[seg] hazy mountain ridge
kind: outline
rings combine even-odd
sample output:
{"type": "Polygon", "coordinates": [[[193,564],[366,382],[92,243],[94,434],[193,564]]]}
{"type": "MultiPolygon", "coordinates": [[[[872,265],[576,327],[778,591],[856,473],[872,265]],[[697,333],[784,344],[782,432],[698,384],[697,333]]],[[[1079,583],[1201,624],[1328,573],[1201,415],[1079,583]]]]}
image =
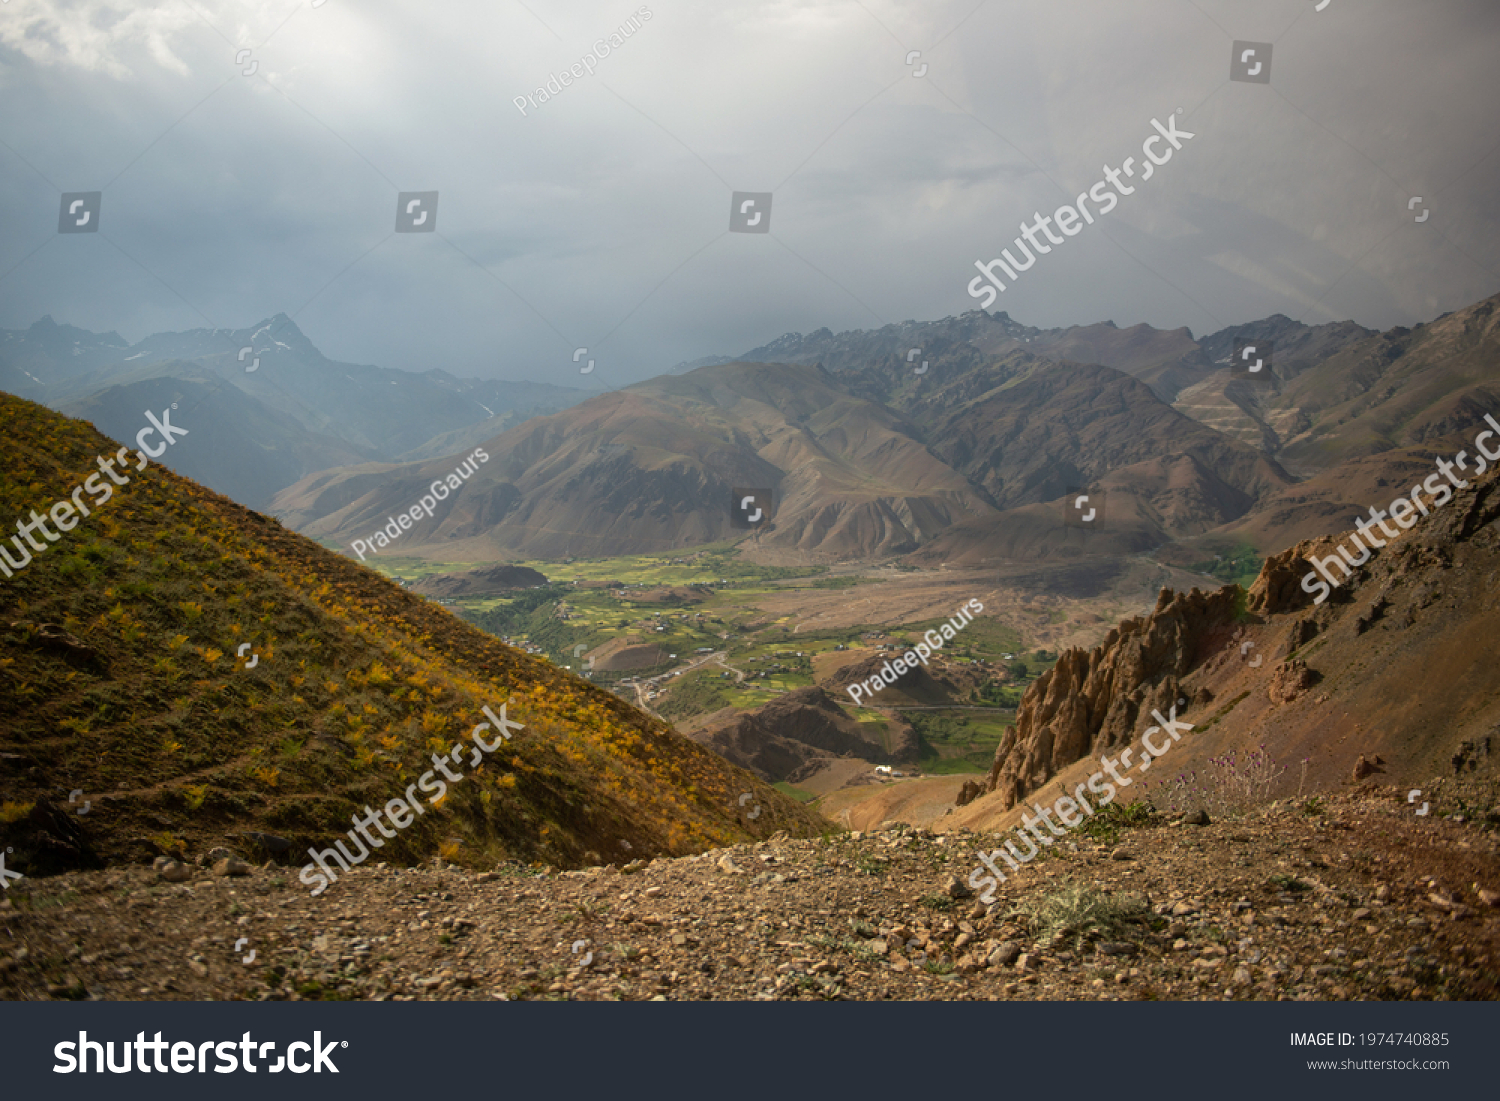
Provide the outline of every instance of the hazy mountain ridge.
{"type": "Polygon", "coordinates": [[[538,411],[562,409],[589,396],[582,390],[542,383],[465,379],[437,369],[422,374],[327,359],[284,313],[242,330],[201,329],[153,334],[130,346],[115,333],[95,334],[45,317],[25,330],[0,330],[0,389],[73,414],[94,416],[132,437],[141,414],[129,389],[162,378],[210,384],[222,409],[242,411],[256,425],[250,452],[281,457],[226,477],[228,461],[185,447],[174,469],[258,508],[278,490],[310,472],[353,461],[432,457],[461,451],[538,411]]]}

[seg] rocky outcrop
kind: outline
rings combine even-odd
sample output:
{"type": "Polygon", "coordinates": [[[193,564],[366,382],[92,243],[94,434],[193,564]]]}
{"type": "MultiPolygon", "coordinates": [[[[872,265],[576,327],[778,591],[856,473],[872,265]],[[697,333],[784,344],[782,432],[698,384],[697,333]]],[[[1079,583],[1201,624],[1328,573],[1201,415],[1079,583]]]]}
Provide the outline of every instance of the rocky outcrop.
{"type": "Polygon", "coordinates": [[[1260,615],[1273,615],[1293,611],[1312,604],[1315,596],[1301,588],[1301,581],[1312,568],[1310,558],[1315,557],[1322,559],[1337,555],[1336,540],[1325,537],[1301,542],[1279,554],[1267,558],[1258,577],[1251,587],[1247,602],[1248,611],[1260,615]]]}
{"type": "MultiPolygon", "coordinates": [[[[919,665],[914,668],[906,668],[896,676],[894,684],[884,686],[870,699],[874,706],[899,706],[898,696],[924,704],[946,703],[950,695],[932,674],[926,666],[919,665]]],[[[841,669],[826,683],[831,690],[847,694],[848,686],[868,681],[905,654],[891,651],[876,654],[841,669]]]]}
{"type": "Polygon", "coordinates": [[[1234,632],[1239,589],[1232,586],[1207,595],[1196,589],[1184,595],[1163,588],[1152,615],[1125,621],[1091,651],[1069,650],[1025,692],[1018,710],[1016,724],[1007,731],[999,746],[984,789],[1000,793],[1006,809],[1044,784],[1061,769],[1086,756],[1094,756],[1134,739],[1154,708],[1166,713],[1179,701],[1180,679],[1211,655],[1223,649],[1234,632]]]}
{"type": "Polygon", "coordinates": [[[0,826],[0,852],[12,854],[11,868],[24,868],[27,875],[37,877],[75,870],[104,867],[103,862],[91,845],[79,819],[73,813],[43,797],[35,800],[24,817],[0,826]]]}
{"type": "Polygon", "coordinates": [[[875,763],[896,764],[914,762],[919,754],[915,731],[903,724],[890,732],[890,750],[872,739],[871,727],[849,718],[822,688],[812,687],[790,692],[757,709],[737,715],[730,724],[694,732],[691,737],[732,762],[772,782],[801,778],[811,766],[832,757],[858,758],[875,763]]]}
{"type": "Polygon", "coordinates": [[[492,565],[460,573],[433,575],[415,582],[409,587],[415,592],[429,596],[449,598],[460,596],[469,596],[531,588],[549,584],[546,576],[532,568],[512,565],[492,565]]]}
{"type": "Polygon", "coordinates": [[[1304,660],[1295,659],[1279,664],[1273,672],[1271,682],[1267,689],[1269,697],[1274,703],[1281,704],[1290,703],[1317,682],[1318,674],[1309,668],[1304,660]]]}

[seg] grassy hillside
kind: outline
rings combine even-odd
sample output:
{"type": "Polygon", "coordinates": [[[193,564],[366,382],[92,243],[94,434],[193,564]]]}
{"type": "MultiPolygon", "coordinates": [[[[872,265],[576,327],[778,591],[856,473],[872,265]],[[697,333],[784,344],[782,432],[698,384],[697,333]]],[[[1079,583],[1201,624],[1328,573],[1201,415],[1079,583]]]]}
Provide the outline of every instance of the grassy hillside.
{"type": "MultiPolygon", "coordinates": [[[[29,873],[44,871],[47,802],[66,810],[68,793],[80,788],[92,805],[88,816],[66,816],[105,859],[141,859],[178,848],[194,852],[257,830],[289,839],[298,864],[310,843],[330,844],[360,808],[382,806],[431,768],[430,757],[468,739],[486,704],[526,727],[448,791],[441,803],[385,844],[377,859],[419,859],[439,851],[462,864],[518,859],[573,865],[659,853],[682,854],[746,837],[737,796],[751,790],[764,809],[753,823],[755,834],[819,832],[818,817],[609,694],[545,662],[519,653],[373,572],[154,464],[138,473],[131,462],[130,481],[0,588],[0,840],[17,847],[11,865],[29,873]],[[88,650],[49,641],[40,624],[58,625],[88,650]]],[[[69,495],[118,446],[87,425],[0,393],[0,521],[8,525],[69,495]]]]}

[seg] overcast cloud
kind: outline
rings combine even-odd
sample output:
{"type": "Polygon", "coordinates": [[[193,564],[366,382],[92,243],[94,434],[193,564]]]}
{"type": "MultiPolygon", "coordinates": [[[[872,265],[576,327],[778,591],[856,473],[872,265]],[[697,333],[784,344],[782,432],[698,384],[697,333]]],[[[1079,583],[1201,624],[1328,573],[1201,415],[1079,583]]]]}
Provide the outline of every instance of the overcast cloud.
{"type": "Polygon", "coordinates": [[[739,353],[791,330],[863,328],[968,311],[974,261],[995,258],[1036,211],[1050,213],[1120,165],[1173,110],[1193,139],[1116,209],[1036,262],[994,305],[1029,325],[1145,322],[1202,333],[1278,312],[1313,323],[1346,317],[1375,328],[1421,321],[1499,291],[1500,8],[1490,0],[1331,0],[1320,13],[1312,0],[991,0],[712,2],[705,0],[359,0],[161,3],[8,1],[0,23],[0,327],[26,327],[42,316],[127,337],[206,326],[239,327],[285,311],[328,356],[386,366],[599,387],[625,385],[702,355],[739,353]],[[523,116],[513,102],[572,65],[644,7],[652,15],[583,78],[523,116]],[[61,193],[103,191],[100,233],[57,234],[61,193]],[[439,191],[436,233],[394,233],[398,191],[439,191]],[[729,233],[732,191],[773,192],[770,233],[729,233]],[[1274,44],[1269,85],[1229,80],[1235,39],[1274,44]],[[587,377],[571,359],[577,346],[598,364],[587,377]]]}

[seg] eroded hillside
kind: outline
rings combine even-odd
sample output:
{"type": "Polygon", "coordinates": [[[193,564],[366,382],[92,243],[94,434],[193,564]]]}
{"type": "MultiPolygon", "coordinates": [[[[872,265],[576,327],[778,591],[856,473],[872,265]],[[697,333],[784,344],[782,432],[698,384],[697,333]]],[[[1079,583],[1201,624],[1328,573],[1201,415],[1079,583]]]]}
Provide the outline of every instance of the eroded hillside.
{"type": "Polygon", "coordinates": [[[1467,797],[1493,807],[1500,752],[1500,667],[1494,660],[1494,634],[1500,626],[1500,481],[1493,470],[1374,553],[1321,603],[1313,560],[1326,561],[1341,543],[1357,561],[1354,533],[1300,544],[1268,560],[1248,595],[1232,587],[1206,594],[1163,591],[1154,614],[1124,622],[1097,648],[1067,652],[1023,697],[1016,727],[999,747],[982,797],[946,817],[946,824],[998,824],[1015,818],[1022,802],[1046,801],[1086,779],[1104,756],[1138,743],[1156,711],[1194,724],[1133,795],[1187,802],[1249,783],[1261,799],[1366,780],[1432,789],[1436,780],[1462,778],[1474,785],[1467,797]]]}

